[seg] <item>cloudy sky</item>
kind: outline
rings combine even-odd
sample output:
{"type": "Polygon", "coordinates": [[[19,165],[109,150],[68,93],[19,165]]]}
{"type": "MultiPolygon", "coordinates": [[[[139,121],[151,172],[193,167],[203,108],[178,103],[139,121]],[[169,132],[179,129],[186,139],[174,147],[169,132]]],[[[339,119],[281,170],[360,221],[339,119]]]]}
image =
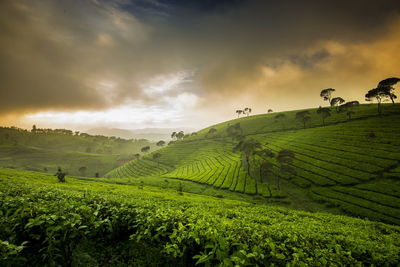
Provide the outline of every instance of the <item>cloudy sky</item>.
{"type": "Polygon", "coordinates": [[[34,123],[41,127],[63,127],[80,130],[101,126],[133,129],[151,127],[177,128],[182,127],[202,128],[210,124],[234,118],[236,109],[251,107],[254,114],[264,113],[270,108],[275,111],[297,109],[325,105],[319,96],[320,89],[334,87],[343,99],[364,101],[365,92],[384,78],[400,75],[400,4],[398,0],[306,1],[200,0],[196,1],[136,0],[1,0],[0,8],[0,125],[25,127],[30,128],[34,123]]]}

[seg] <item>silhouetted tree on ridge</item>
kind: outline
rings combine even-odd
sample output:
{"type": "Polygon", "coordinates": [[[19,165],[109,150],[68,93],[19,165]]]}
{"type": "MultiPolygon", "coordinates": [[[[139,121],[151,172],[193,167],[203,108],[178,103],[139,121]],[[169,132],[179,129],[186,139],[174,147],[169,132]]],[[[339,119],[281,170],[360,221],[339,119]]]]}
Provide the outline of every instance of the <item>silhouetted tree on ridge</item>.
{"type": "Polygon", "coordinates": [[[324,101],[328,101],[329,105],[331,101],[331,95],[333,91],[334,93],[335,89],[331,88],[328,88],[326,89],[321,90],[320,95],[320,97],[322,97],[324,101]]]}
{"type": "Polygon", "coordinates": [[[359,105],[359,102],[357,101],[351,101],[344,104],[340,105],[338,111],[339,113],[347,111],[346,112],[347,117],[348,115],[348,120],[350,120],[352,115],[356,113],[352,110],[354,107],[359,105]]]}
{"type": "Polygon", "coordinates": [[[389,98],[389,93],[386,87],[378,87],[370,90],[369,90],[365,96],[365,100],[367,101],[371,101],[375,98],[377,100],[378,108],[378,113],[381,114],[381,103],[383,99],[385,99],[389,98]]]}
{"type": "Polygon", "coordinates": [[[346,101],[343,98],[339,97],[334,97],[336,98],[332,98],[330,103],[331,107],[336,107],[336,111],[338,112],[338,106],[344,103],[346,101]]]}
{"type": "Polygon", "coordinates": [[[252,109],[247,107],[243,110],[243,114],[246,114],[248,117],[249,115],[252,111],[252,109]]]}
{"type": "Polygon", "coordinates": [[[394,93],[395,88],[392,86],[400,82],[400,79],[395,77],[391,77],[393,78],[388,78],[383,80],[379,82],[377,88],[381,88],[387,95],[390,98],[392,102],[393,105],[394,103],[394,99],[398,98],[397,97],[394,93]]]}

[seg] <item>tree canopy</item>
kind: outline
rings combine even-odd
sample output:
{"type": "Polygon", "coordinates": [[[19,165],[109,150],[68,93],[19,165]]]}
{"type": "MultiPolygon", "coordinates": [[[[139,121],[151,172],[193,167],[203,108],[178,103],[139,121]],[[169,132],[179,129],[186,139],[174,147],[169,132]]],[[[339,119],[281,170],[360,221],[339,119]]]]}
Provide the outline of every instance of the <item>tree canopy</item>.
{"type": "Polygon", "coordinates": [[[336,98],[332,98],[330,103],[331,107],[335,107],[336,105],[336,109],[338,112],[338,106],[344,103],[346,101],[343,98],[339,97],[334,97],[336,98]]]}
{"type": "Polygon", "coordinates": [[[333,91],[334,93],[335,89],[331,88],[328,88],[326,89],[321,90],[320,95],[320,97],[322,97],[324,101],[328,101],[329,104],[331,101],[331,95],[333,91]]]}

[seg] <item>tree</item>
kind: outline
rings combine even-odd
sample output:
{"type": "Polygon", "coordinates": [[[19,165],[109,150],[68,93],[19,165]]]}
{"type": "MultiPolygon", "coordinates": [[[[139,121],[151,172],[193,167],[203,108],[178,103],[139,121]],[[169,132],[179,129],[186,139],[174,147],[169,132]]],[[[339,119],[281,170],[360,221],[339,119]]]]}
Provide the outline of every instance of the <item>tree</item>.
{"type": "Polygon", "coordinates": [[[272,113],[274,111],[272,109],[268,109],[268,113],[272,113]]]}
{"type": "MultiPolygon", "coordinates": [[[[270,161],[264,160],[260,163],[259,172],[260,182],[263,183],[264,183],[264,178],[268,177],[272,172],[273,165],[270,161]]],[[[272,197],[272,191],[270,185],[271,183],[266,180],[267,186],[267,188],[269,192],[270,197],[272,197]]]]}
{"type": "MultiPolygon", "coordinates": [[[[265,159],[270,158],[272,158],[276,155],[269,149],[263,149],[261,150],[256,150],[252,153],[255,155],[259,156],[261,159],[261,161],[259,167],[259,180],[262,184],[264,182],[263,177],[266,176],[272,167],[274,165],[265,159]]],[[[256,193],[258,193],[258,186],[256,182],[256,193]]],[[[268,188],[271,193],[271,191],[268,183],[268,188]]]]}
{"type": "Polygon", "coordinates": [[[34,133],[36,133],[37,129],[36,125],[33,125],[32,128],[31,132],[34,133]]]}
{"type": "Polygon", "coordinates": [[[138,153],[137,153],[133,155],[133,159],[139,159],[140,158],[140,154],[138,153]]]}
{"type": "Polygon", "coordinates": [[[159,167],[159,160],[161,156],[161,154],[159,153],[155,153],[155,155],[154,153],[152,157],[153,159],[153,160],[157,161],[159,167]]]}
{"type": "Polygon", "coordinates": [[[141,148],[141,151],[142,153],[146,153],[150,150],[150,146],[145,146],[141,148]]]}
{"type": "Polygon", "coordinates": [[[336,110],[338,113],[338,106],[344,103],[346,101],[343,98],[339,97],[334,97],[336,98],[332,98],[330,102],[331,107],[335,107],[336,105],[336,110]]]}
{"type": "MultiPolygon", "coordinates": [[[[295,153],[292,151],[287,149],[283,149],[279,151],[276,157],[276,158],[280,165],[280,168],[281,172],[293,173],[294,171],[293,167],[291,167],[291,163],[292,163],[295,157],[295,153]]],[[[278,175],[277,177],[277,186],[279,190],[280,188],[280,180],[278,175]]]]}
{"type": "Polygon", "coordinates": [[[237,115],[238,113],[238,119],[240,116],[243,112],[243,110],[236,110],[237,115]]]}
{"type": "Polygon", "coordinates": [[[218,129],[212,128],[210,130],[209,128],[208,134],[212,134],[218,131],[216,130],[218,129]]]}
{"type": "Polygon", "coordinates": [[[381,114],[381,105],[380,105],[383,99],[385,99],[389,98],[390,90],[389,91],[387,87],[376,87],[378,88],[374,88],[368,91],[366,95],[365,94],[366,101],[371,101],[375,98],[377,100],[378,106],[378,113],[381,114]]]}
{"type": "Polygon", "coordinates": [[[285,129],[285,127],[283,119],[285,118],[285,114],[284,113],[280,113],[274,116],[276,117],[273,117],[277,120],[280,120],[282,125],[282,128],[285,129]]]}
{"type": "Polygon", "coordinates": [[[172,132],[171,137],[172,139],[176,138],[176,134],[178,134],[176,132],[172,132]]]}
{"type": "Polygon", "coordinates": [[[251,107],[250,109],[249,107],[247,110],[247,116],[249,116],[252,111],[251,107]]]}
{"type": "Polygon", "coordinates": [[[346,112],[347,117],[348,115],[348,120],[350,120],[352,115],[356,113],[352,110],[353,108],[354,107],[359,105],[359,102],[357,101],[351,101],[344,104],[340,105],[338,111],[339,113],[347,111],[346,112]]]}
{"type": "Polygon", "coordinates": [[[316,112],[318,113],[316,114],[320,114],[322,118],[323,124],[325,127],[325,119],[331,116],[331,113],[329,108],[323,107],[325,108],[320,107],[316,112]]]}
{"type": "Polygon", "coordinates": [[[329,88],[321,90],[320,95],[320,97],[322,97],[324,101],[328,101],[328,103],[331,103],[331,95],[333,91],[334,93],[335,89],[331,88],[329,88]]]}
{"type": "Polygon", "coordinates": [[[160,147],[164,146],[165,145],[165,141],[161,140],[157,142],[156,145],[160,147]]]}
{"type": "Polygon", "coordinates": [[[301,111],[296,113],[296,119],[302,122],[304,127],[305,129],[306,127],[306,122],[310,121],[311,117],[310,116],[310,112],[307,110],[303,111],[301,111]]]}
{"type": "Polygon", "coordinates": [[[78,171],[82,174],[80,175],[84,176],[87,169],[87,167],[83,166],[78,169],[78,171]]]}
{"type": "Polygon", "coordinates": [[[398,98],[397,97],[394,93],[395,88],[392,86],[400,82],[400,79],[395,77],[391,77],[393,78],[388,78],[383,80],[379,82],[377,87],[380,88],[384,89],[391,100],[394,105],[394,99],[398,98]]]}
{"type": "Polygon", "coordinates": [[[252,111],[252,109],[247,107],[243,110],[243,114],[246,114],[248,117],[249,115],[252,111]]]}
{"type": "Polygon", "coordinates": [[[231,140],[237,139],[239,140],[242,135],[243,132],[241,128],[240,123],[236,123],[236,124],[228,126],[226,130],[227,131],[227,135],[233,139],[231,140]]]}
{"type": "Polygon", "coordinates": [[[66,174],[64,171],[63,173],[60,167],[58,167],[58,170],[56,174],[54,175],[57,176],[59,182],[66,182],[65,179],[66,174]]]}
{"type": "Polygon", "coordinates": [[[181,140],[185,135],[183,131],[179,131],[181,132],[176,133],[176,135],[175,135],[178,140],[181,140]]]}
{"type": "Polygon", "coordinates": [[[262,147],[260,142],[252,138],[248,139],[244,139],[239,142],[234,148],[234,151],[237,151],[242,152],[245,157],[246,162],[247,166],[247,172],[250,176],[250,157],[255,154],[256,150],[261,148],[262,147]]]}

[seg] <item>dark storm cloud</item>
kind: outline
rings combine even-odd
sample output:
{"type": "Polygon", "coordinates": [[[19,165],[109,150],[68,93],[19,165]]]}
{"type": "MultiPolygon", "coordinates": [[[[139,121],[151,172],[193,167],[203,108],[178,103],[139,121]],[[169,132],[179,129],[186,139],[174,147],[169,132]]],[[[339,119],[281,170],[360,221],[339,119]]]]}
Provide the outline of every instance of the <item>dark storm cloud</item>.
{"type": "MultiPolygon", "coordinates": [[[[332,47],[355,44],[373,43],[383,36],[388,24],[398,20],[399,1],[195,1],[128,0],[106,1],[95,0],[51,1],[15,1],[7,0],[0,3],[0,82],[0,113],[54,109],[66,110],[79,109],[101,109],[122,104],[133,100],[151,104],[160,101],[159,96],[152,97],[143,92],[142,85],[155,76],[193,68],[198,70],[192,90],[204,99],[204,103],[210,103],[209,99],[229,101],[237,95],[245,93],[258,94],[264,85],[272,95],[284,87],[288,90],[292,84],[281,83],[275,84],[273,79],[291,81],[293,73],[307,80],[319,65],[334,61],[339,56],[332,47]],[[322,41],[339,42],[337,46],[322,41]]],[[[297,86],[300,95],[310,85],[310,81],[297,86]]]]}

